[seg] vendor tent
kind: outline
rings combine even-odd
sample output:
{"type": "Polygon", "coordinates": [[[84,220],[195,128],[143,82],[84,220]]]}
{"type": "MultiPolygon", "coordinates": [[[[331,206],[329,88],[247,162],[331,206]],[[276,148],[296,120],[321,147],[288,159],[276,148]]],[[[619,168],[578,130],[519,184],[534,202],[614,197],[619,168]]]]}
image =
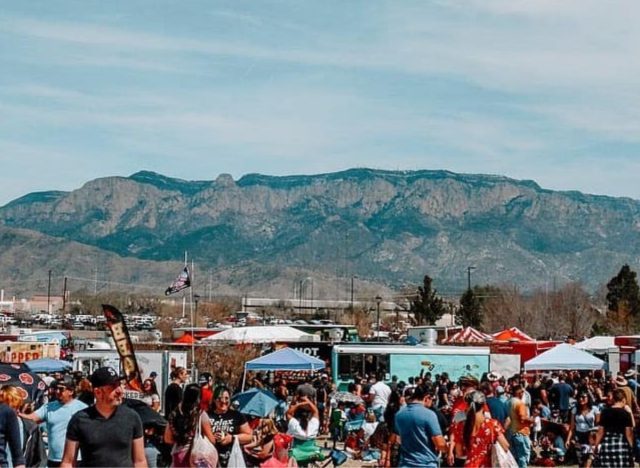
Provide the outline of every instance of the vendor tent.
{"type": "Polygon", "coordinates": [[[261,370],[265,371],[272,370],[317,370],[325,367],[325,362],[317,358],[287,347],[247,362],[244,367],[248,370],[261,370]]]}
{"type": "Polygon", "coordinates": [[[197,340],[190,334],[186,333],[179,338],[175,340],[174,341],[175,344],[193,344],[197,342],[197,340]]]}
{"type": "Polygon", "coordinates": [[[39,373],[62,372],[68,371],[72,369],[73,365],[71,362],[63,360],[44,358],[40,359],[25,361],[25,365],[33,372],[39,373]]]}
{"type": "Polygon", "coordinates": [[[244,390],[245,379],[247,370],[260,371],[287,370],[302,370],[313,371],[325,368],[325,362],[319,359],[288,347],[265,355],[245,363],[242,390],[244,390]]]}
{"type": "Polygon", "coordinates": [[[564,343],[558,345],[528,361],[524,365],[525,371],[546,370],[590,370],[601,369],[605,367],[605,362],[582,350],[578,349],[571,345],[564,343]]]}
{"type": "Polygon", "coordinates": [[[511,327],[500,332],[493,334],[494,340],[499,341],[536,341],[531,337],[523,332],[516,327],[511,327]]]}
{"type": "Polygon", "coordinates": [[[487,343],[493,340],[492,336],[481,332],[472,327],[467,327],[452,335],[446,339],[442,341],[442,344],[470,344],[487,343]]]}
{"type": "Polygon", "coordinates": [[[574,345],[575,348],[599,354],[605,354],[612,348],[617,348],[615,344],[615,337],[611,336],[596,336],[587,339],[574,345]]]}
{"type": "Polygon", "coordinates": [[[235,327],[210,336],[206,337],[201,340],[202,343],[234,343],[238,344],[245,343],[262,343],[285,342],[298,342],[319,341],[320,337],[315,335],[309,334],[289,326],[248,326],[246,327],[235,327]]]}

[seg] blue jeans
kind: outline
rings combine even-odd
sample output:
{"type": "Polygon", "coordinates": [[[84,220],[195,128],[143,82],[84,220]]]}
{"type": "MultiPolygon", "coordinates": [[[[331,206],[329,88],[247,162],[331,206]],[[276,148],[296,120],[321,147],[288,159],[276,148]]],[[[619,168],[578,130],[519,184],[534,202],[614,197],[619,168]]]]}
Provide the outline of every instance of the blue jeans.
{"type": "Polygon", "coordinates": [[[526,468],[529,463],[531,451],[531,441],[529,436],[524,434],[516,433],[511,436],[510,445],[511,443],[510,449],[517,463],[520,468],[526,468]]]}

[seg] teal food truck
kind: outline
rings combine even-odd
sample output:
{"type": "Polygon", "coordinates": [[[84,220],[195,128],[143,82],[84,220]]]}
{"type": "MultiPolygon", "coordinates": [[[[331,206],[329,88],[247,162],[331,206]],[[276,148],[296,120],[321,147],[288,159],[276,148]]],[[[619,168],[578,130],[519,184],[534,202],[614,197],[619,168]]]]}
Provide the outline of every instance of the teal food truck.
{"type": "Polygon", "coordinates": [[[488,347],[425,346],[419,345],[413,346],[403,345],[361,344],[359,345],[334,345],[332,352],[332,376],[340,390],[345,390],[349,383],[353,381],[355,375],[363,376],[369,374],[384,372],[388,381],[393,374],[406,382],[409,377],[429,372],[434,376],[446,372],[453,381],[464,375],[473,375],[479,379],[483,373],[489,372],[490,356],[490,351],[488,347]]]}

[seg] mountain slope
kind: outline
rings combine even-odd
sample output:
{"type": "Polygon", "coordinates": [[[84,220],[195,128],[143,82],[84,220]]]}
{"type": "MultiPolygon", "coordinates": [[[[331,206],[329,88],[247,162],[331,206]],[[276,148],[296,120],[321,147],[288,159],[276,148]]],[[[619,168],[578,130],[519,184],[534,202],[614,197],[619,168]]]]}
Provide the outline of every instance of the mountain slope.
{"type": "Polygon", "coordinates": [[[474,265],[474,283],[515,283],[526,289],[555,281],[581,280],[592,288],[609,279],[623,263],[637,263],[639,256],[640,203],[634,200],[546,190],[531,181],[520,181],[498,176],[456,174],[445,171],[383,171],[367,169],[355,169],[331,174],[277,177],[249,174],[236,181],[224,174],[213,181],[184,181],[145,171],[126,177],[110,177],[94,180],[75,191],[30,194],[0,208],[0,222],[7,227],[26,229],[91,246],[124,257],[164,263],[179,260],[187,249],[203,270],[243,272],[245,278],[259,278],[260,270],[271,270],[273,282],[292,280],[302,270],[327,279],[325,295],[330,296],[341,287],[339,278],[332,290],[330,278],[338,276],[345,282],[353,275],[395,287],[417,283],[425,272],[436,278],[441,290],[461,291],[466,285],[466,267],[474,265]]]}

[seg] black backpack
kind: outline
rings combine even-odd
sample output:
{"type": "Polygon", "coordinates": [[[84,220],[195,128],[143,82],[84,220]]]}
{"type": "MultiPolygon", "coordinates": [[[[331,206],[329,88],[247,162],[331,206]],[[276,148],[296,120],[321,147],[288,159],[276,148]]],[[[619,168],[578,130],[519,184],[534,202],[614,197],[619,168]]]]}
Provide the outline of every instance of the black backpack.
{"type": "Polygon", "coordinates": [[[27,467],[46,467],[47,463],[47,456],[42,435],[38,426],[31,421],[23,419],[23,437],[24,443],[23,450],[25,457],[25,463],[27,467]]]}

